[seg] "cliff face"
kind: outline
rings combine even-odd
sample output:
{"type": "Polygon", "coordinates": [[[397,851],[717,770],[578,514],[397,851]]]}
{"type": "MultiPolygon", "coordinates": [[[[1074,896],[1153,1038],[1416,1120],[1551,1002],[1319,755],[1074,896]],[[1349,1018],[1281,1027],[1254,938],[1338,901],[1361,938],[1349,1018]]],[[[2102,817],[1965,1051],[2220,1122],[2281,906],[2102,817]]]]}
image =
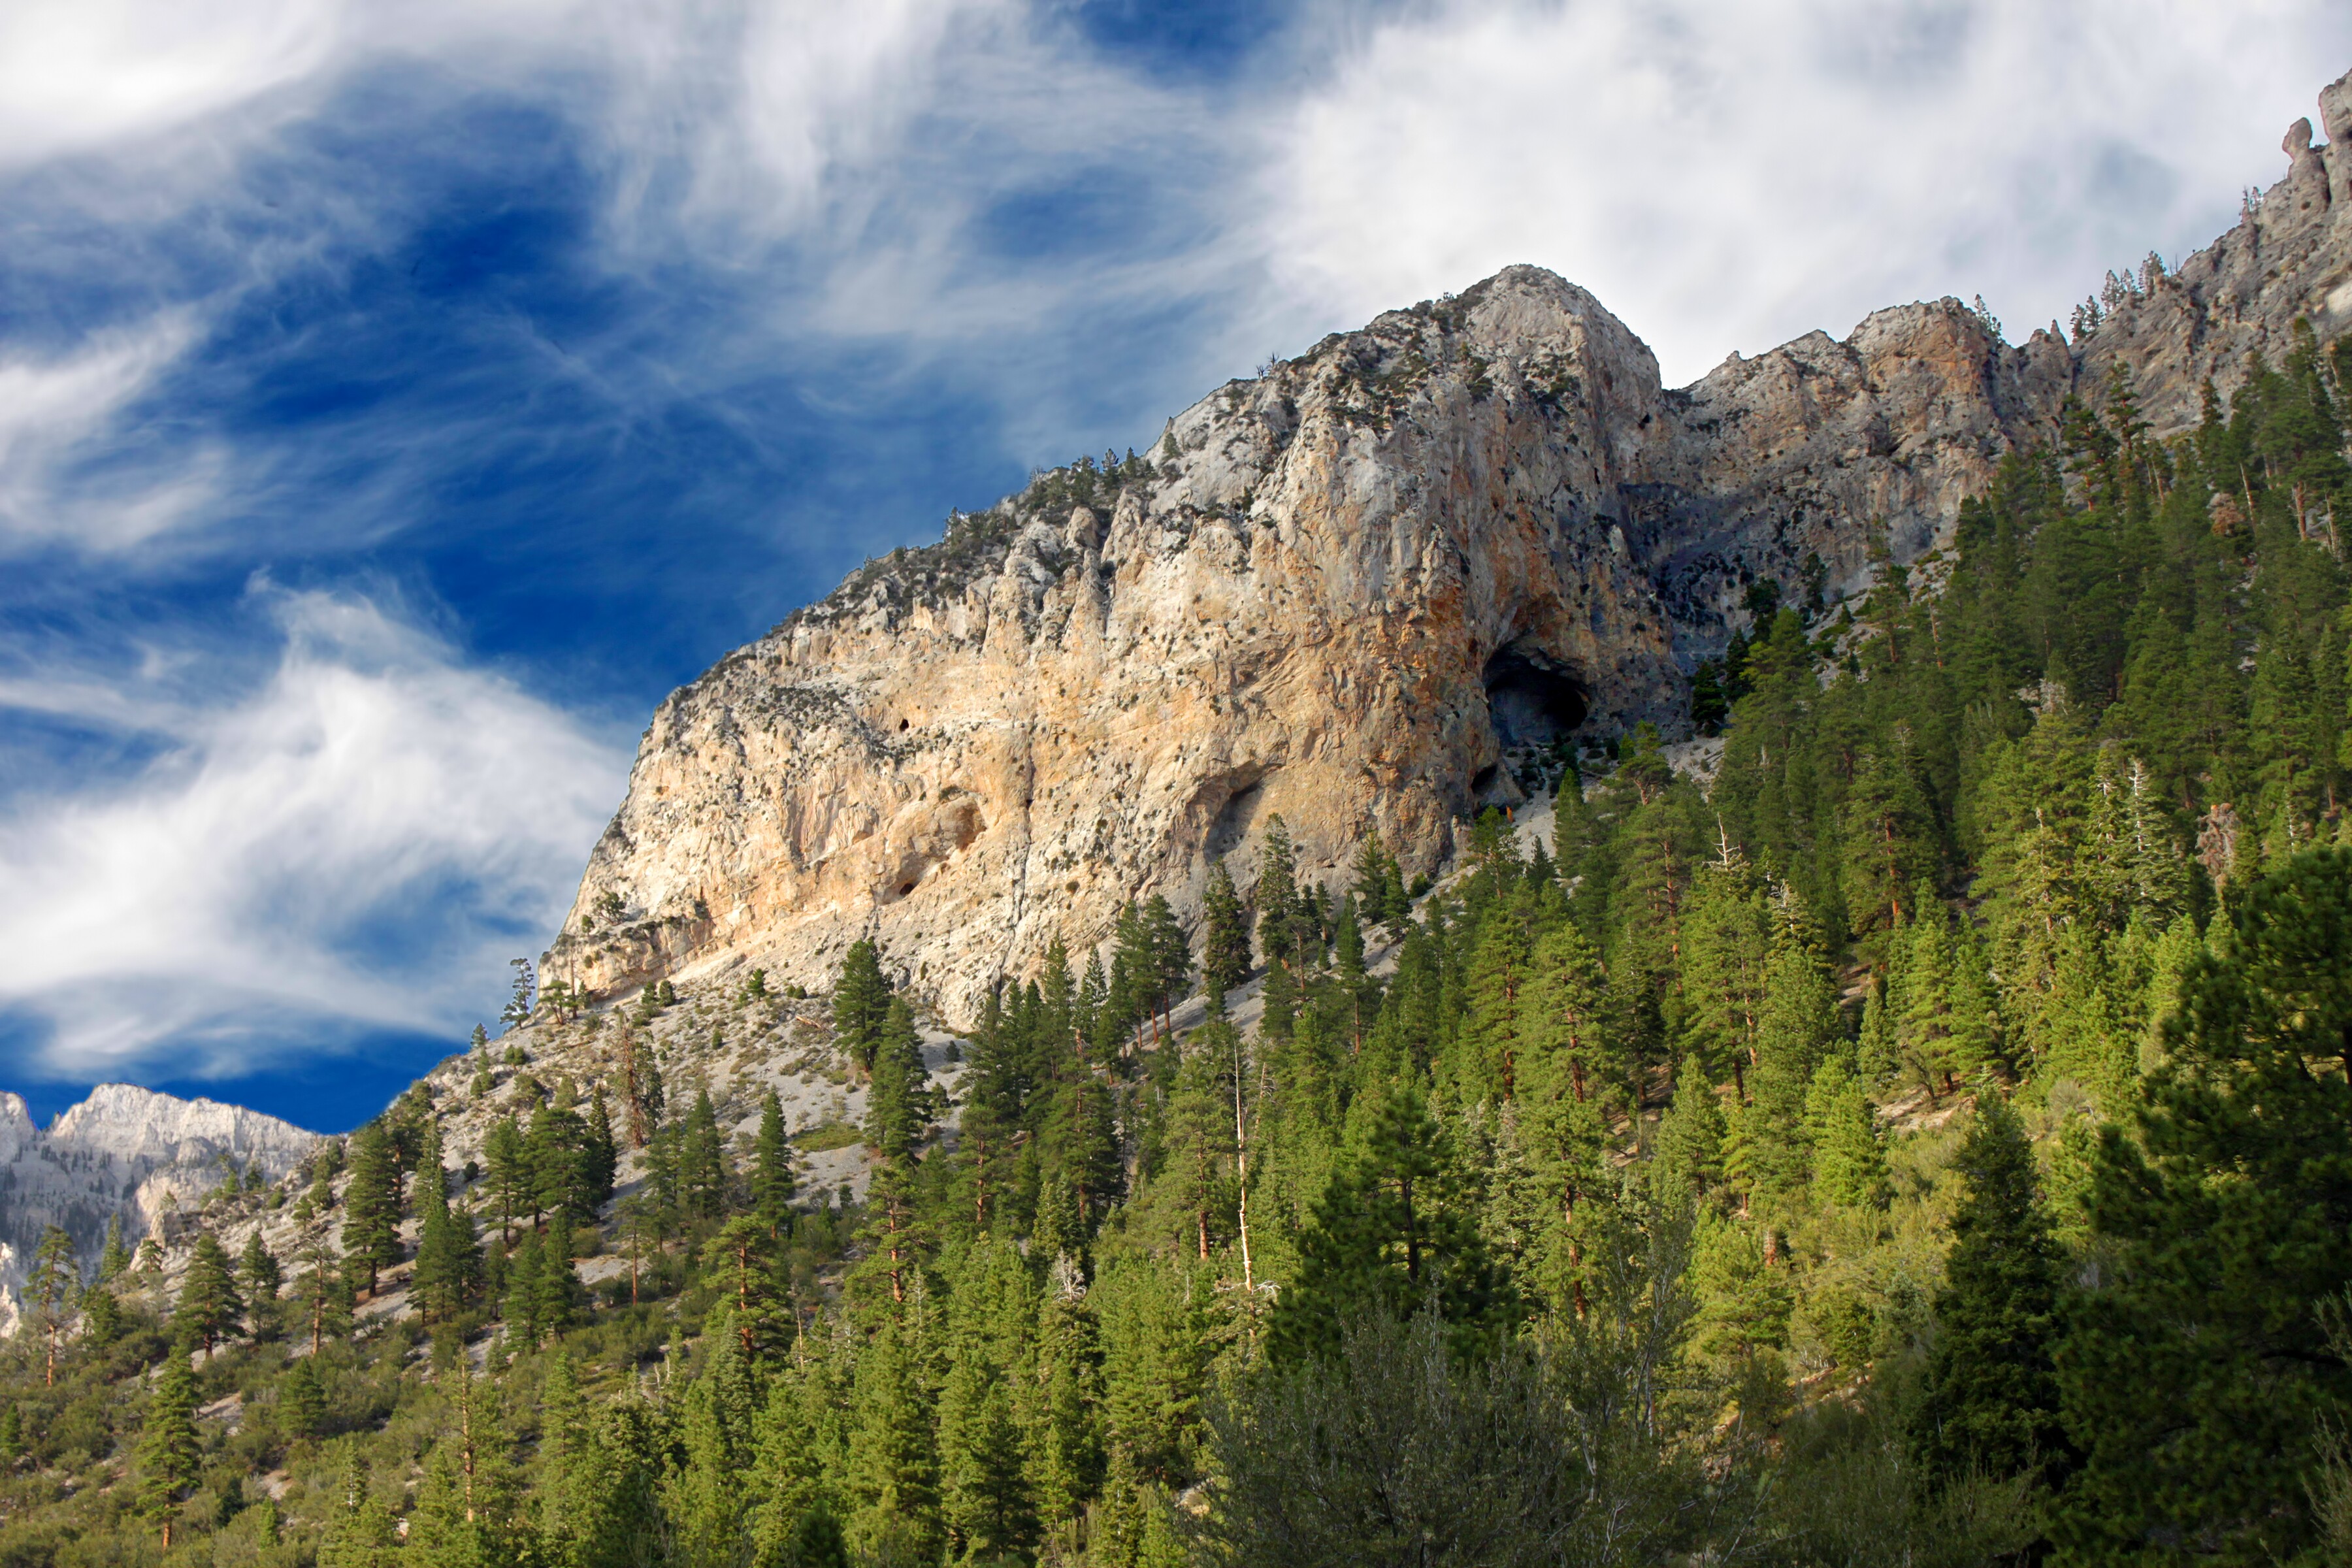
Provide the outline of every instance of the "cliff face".
{"type": "Polygon", "coordinates": [[[950,1020],[967,1018],[998,976],[1028,973],[1055,939],[1079,951],[1107,937],[1122,901],[1161,892],[1189,916],[1218,856],[1246,872],[1272,817],[1285,819],[1308,875],[1331,873],[1370,836],[1430,866],[1465,813],[1520,799],[1559,742],[1612,735],[1644,719],[1680,730],[1689,671],[1744,622],[1743,592],[1758,577],[1860,587],[1876,539],[1904,561],[1934,547],[2008,451],[2052,437],[2068,395],[2095,391],[2121,358],[2161,432],[2195,421],[2203,378],[2231,386],[2248,348],[2276,353],[2298,313],[2328,339],[2352,322],[2350,77],[2325,97],[2333,145],[2290,134],[2291,173],[2231,236],[2116,306],[2082,343],[2042,331],[2013,349],[1952,300],[1875,312],[1841,342],[1818,332],[1668,391],[1647,348],[1589,294],[1537,268],[1513,268],[1456,297],[1391,313],[1206,398],[1174,419],[1147,473],[1033,489],[985,513],[952,520],[942,544],[878,561],[664,702],[642,742],[626,800],[592,856],[575,907],[543,970],[597,994],[757,962],[777,981],[824,985],[848,943],[870,935],[950,1020]]]}
{"type": "Polygon", "coordinates": [[[96,1259],[109,1220],[121,1219],[127,1246],[134,1246],[150,1233],[175,1237],[179,1216],[234,1173],[257,1164],[271,1181],[287,1176],[317,1142],[316,1135],[260,1113],[201,1099],[190,1101],[123,1084],[100,1085],[47,1130],[36,1126],[21,1096],[0,1092],[0,1334],[12,1331],[26,1269],[47,1226],[57,1224],[72,1235],[86,1272],[96,1259]]]}
{"type": "Polygon", "coordinates": [[[2324,344],[2352,330],[2352,71],[2319,94],[2327,143],[2315,147],[2311,121],[2298,119],[2282,142],[2290,162],[2288,175],[2252,200],[2237,226],[2166,276],[2143,275],[2131,279],[2076,352],[2085,397],[2103,396],[2117,364],[2123,366],[2142,415],[2160,439],[2190,428],[2200,420],[2207,379],[2225,400],[2245,380],[2247,357],[2256,353],[2275,364],[2292,346],[2294,321],[2305,319],[2324,344]]]}

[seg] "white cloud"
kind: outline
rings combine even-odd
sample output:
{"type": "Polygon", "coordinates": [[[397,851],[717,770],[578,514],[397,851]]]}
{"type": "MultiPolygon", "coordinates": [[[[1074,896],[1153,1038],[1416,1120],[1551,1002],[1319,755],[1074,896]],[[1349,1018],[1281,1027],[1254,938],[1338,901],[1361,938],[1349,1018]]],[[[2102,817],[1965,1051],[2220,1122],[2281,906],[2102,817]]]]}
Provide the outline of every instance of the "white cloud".
{"type": "Polygon", "coordinates": [[[340,29],[341,5],[326,0],[14,0],[0,10],[0,165],[30,163],[150,135],[241,104],[275,87],[310,76],[329,58],[340,29]]]}
{"type": "MultiPolygon", "coordinates": [[[[579,867],[620,792],[625,752],[502,679],[461,666],[448,647],[360,597],[273,595],[287,642],[276,672],[257,689],[217,710],[160,713],[135,694],[84,710],[103,717],[140,716],[173,737],[165,754],[130,784],[59,800],[16,800],[0,824],[0,1005],[45,1017],[55,1030],[41,1067],[53,1077],[91,1079],[166,1065],[175,1072],[246,1072],[282,1050],[327,1047],[356,1027],[463,1028],[487,973],[559,921],[579,867]]],[[[53,710],[61,704],[19,684],[0,698],[53,710]]]]}
{"type": "Polygon", "coordinates": [[[1304,314],[1332,324],[1462,287],[1515,261],[1545,264],[1590,288],[1657,349],[1670,382],[1694,379],[1732,349],[1753,353],[1818,327],[1841,335],[1868,310],[1916,298],[1982,292],[2021,336],[2092,290],[2104,270],[2160,247],[2174,260],[2232,220],[2241,186],[2284,174],[2276,139],[2326,80],[2352,62],[2352,14],[2336,0],[2278,0],[2219,6],[2194,0],[1580,0],[1564,5],[1439,5],[1334,46],[1333,70],[1272,127],[1257,232],[1270,268],[1304,314]]]}
{"type": "Polygon", "coordinates": [[[194,337],[194,317],[186,310],[170,310],[131,328],[105,331],[62,355],[0,354],[0,536],[24,541],[64,539],[96,551],[120,550],[141,542],[197,510],[212,493],[218,457],[201,450],[163,478],[133,470],[119,470],[100,485],[75,485],[66,471],[79,450],[113,427],[123,411],[179,359],[194,337]]]}

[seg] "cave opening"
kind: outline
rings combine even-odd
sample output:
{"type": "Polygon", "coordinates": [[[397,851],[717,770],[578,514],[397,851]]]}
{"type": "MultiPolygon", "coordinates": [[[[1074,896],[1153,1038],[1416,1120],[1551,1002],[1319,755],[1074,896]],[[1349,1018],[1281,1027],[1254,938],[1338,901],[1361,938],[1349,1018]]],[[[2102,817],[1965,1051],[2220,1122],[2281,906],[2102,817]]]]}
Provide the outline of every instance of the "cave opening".
{"type": "Polygon", "coordinates": [[[1588,716],[1588,693],[1559,662],[1539,648],[1515,644],[1495,653],[1482,675],[1493,725],[1502,748],[1547,747],[1573,734],[1588,716]]]}

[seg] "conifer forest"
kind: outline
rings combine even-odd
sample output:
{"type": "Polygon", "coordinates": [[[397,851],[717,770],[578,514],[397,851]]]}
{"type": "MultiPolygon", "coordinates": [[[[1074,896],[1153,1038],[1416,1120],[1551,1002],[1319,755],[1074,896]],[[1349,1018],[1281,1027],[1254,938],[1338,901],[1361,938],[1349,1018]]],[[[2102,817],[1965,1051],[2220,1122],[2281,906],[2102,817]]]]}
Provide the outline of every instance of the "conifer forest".
{"type": "Polygon", "coordinates": [[[647,991],[600,1011],[550,985],[471,1048],[445,1094],[420,1085],[287,1184],[223,1194],[172,1268],[153,1240],[81,1262],[60,1231],[35,1261],[0,1393],[0,1563],[381,1568],[824,1568],[852,1564],[2316,1564],[2352,1562],[2352,881],[2344,395],[2352,353],[2305,335],[2177,442],[2149,439],[2124,378],[1963,510],[1953,544],[1833,605],[1815,579],[1753,584],[1754,628],[1695,681],[1694,725],[1722,743],[1709,768],[1675,765],[1651,726],[1544,762],[1549,834],[1488,811],[1434,887],[1369,841],[1348,879],[1302,878],[1278,829],[1251,863],[1220,868],[1194,930],[1157,900],[1131,905],[1108,963],[1066,956],[1001,989],[935,1075],[898,954],[853,947],[828,997],[647,991]],[[799,1006],[864,1087],[862,1186],[815,1184],[772,1100],[757,1137],[730,1135],[695,1065],[646,1051],[594,1074],[551,1068],[556,1051],[693,1004],[731,1019],[799,1006]],[[317,1238],[278,1257],[248,1220],[287,1209],[317,1238]],[[445,1121],[487,1118],[478,1160],[449,1154],[445,1121]]]}

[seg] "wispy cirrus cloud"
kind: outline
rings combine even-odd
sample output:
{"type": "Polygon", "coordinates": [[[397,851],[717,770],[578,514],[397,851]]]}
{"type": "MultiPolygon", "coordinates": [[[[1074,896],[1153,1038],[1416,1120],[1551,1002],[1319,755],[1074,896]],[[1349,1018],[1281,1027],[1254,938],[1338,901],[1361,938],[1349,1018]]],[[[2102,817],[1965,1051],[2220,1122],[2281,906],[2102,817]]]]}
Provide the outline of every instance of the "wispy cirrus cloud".
{"type": "Polygon", "coordinates": [[[89,470],[76,467],[93,447],[116,432],[126,413],[186,351],[197,332],[190,310],[170,309],[146,321],[96,332],[65,353],[0,353],[0,538],[12,542],[66,542],[104,552],[135,546],[196,513],[210,496],[218,457],[202,447],[168,455],[161,462],[118,461],[89,470]]]}
{"type": "Polygon", "coordinates": [[[79,793],[21,795],[0,809],[0,879],[12,891],[0,914],[0,1008],[36,1021],[35,1076],[86,1079],[150,1071],[250,1071],[281,1052],[329,1050],[355,1032],[386,1027],[462,1034],[506,951],[526,947],[561,918],[582,851],[610,810],[626,759],[616,742],[489,672],[469,668],[448,645],[365,597],[261,588],[262,607],[284,641],[279,662],[260,685],[210,705],[142,694],[135,674],[110,682],[29,674],[0,688],[0,705],[71,710],[88,722],[132,724],[161,733],[159,752],[131,777],[79,793]]]}

